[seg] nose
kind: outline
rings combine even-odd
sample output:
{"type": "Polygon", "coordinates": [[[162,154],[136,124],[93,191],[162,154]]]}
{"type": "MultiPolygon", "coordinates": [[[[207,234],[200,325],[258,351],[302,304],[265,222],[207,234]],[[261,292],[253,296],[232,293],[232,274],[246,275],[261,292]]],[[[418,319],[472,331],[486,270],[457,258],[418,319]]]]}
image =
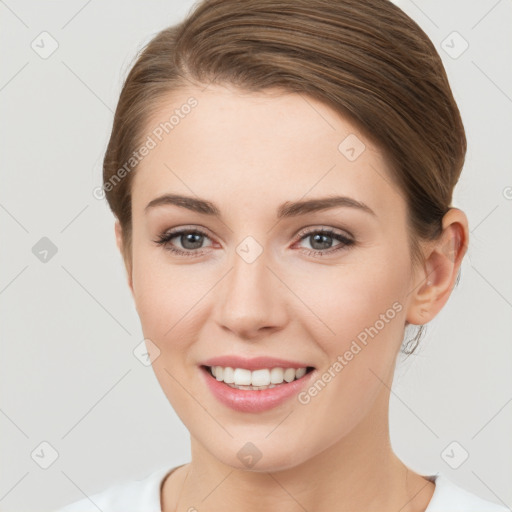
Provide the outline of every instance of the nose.
{"type": "Polygon", "coordinates": [[[249,263],[235,252],[233,259],[233,267],[218,288],[216,300],[217,310],[217,322],[223,330],[229,331],[238,337],[248,340],[255,340],[280,330],[284,327],[287,319],[286,294],[286,289],[276,274],[275,270],[270,268],[271,264],[265,256],[265,251],[254,261],[249,263]]]}

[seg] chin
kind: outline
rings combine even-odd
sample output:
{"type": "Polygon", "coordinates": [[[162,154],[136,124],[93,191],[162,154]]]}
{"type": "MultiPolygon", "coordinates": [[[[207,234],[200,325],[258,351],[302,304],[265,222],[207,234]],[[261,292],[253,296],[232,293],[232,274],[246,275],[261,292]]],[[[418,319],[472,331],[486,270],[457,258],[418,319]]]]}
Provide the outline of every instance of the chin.
{"type": "Polygon", "coordinates": [[[271,431],[267,427],[256,433],[252,428],[252,435],[237,435],[228,425],[227,430],[235,437],[227,439],[224,435],[224,440],[216,443],[211,437],[204,446],[210,454],[220,462],[235,469],[257,473],[276,472],[290,469],[301,465],[315,455],[316,451],[321,452],[322,448],[313,446],[308,449],[304,444],[304,436],[297,432],[289,435],[284,429],[279,435],[277,431],[268,436],[271,431]]]}

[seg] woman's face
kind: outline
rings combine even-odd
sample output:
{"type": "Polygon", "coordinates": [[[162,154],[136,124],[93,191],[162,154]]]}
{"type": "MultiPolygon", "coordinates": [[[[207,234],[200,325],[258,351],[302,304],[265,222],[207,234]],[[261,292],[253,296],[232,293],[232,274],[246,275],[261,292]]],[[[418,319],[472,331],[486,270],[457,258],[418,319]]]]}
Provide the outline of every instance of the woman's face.
{"type": "Polygon", "coordinates": [[[145,338],[150,340],[154,371],[167,397],[192,436],[193,446],[208,458],[235,467],[264,471],[290,468],[308,460],[328,448],[363,439],[370,431],[387,432],[387,404],[396,356],[401,343],[415,279],[409,248],[405,200],[392,179],[382,155],[357,129],[324,104],[302,94],[249,93],[213,85],[204,90],[190,88],[173,94],[149,123],[144,137],[147,146],[132,183],[133,237],[131,287],[145,338]],[[302,379],[264,390],[236,390],[208,374],[203,366],[216,357],[220,366],[240,367],[236,378],[265,379],[280,372],[273,367],[314,367],[302,379]],[[243,360],[265,357],[286,361],[255,361],[250,374],[243,360]],[[174,204],[166,195],[189,197],[189,203],[174,204]],[[242,361],[221,361],[227,356],[239,356],[242,361]],[[168,235],[180,229],[190,233],[168,235]],[[331,204],[321,203],[331,197],[331,204]]]}

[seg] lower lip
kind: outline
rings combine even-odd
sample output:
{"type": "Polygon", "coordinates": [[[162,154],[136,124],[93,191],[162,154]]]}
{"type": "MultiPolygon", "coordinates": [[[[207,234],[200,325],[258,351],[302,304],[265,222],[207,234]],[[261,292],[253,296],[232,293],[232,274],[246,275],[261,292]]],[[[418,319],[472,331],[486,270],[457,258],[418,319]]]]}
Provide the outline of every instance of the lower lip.
{"type": "Polygon", "coordinates": [[[276,407],[292,397],[297,395],[303,387],[307,385],[316,371],[315,369],[307,373],[302,377],[294,381],[263,390],[242,390],[231,387],[213,377],[208,369],[204,367],[199,367],[205,379],[207,385],[213,394],[220,402],[234,410],[241,412],[251,412],[253,413],[262,412],[276,407]]]}

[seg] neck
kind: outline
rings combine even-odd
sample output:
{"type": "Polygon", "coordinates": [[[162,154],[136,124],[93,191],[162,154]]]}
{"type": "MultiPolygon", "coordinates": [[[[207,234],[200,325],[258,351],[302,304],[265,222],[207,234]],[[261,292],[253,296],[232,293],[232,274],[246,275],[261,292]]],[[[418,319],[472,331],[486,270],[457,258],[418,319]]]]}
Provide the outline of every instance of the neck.
{"type": "Polygon", "coordinates": [[[333,510],[340,512],[377,512],[424,512],[433,494],[434,484],[408,469],[396,456],[391,449],[388,427],[389,391],[386,396],[379,397],[373,410],[354,430],[327,449],[298,465],[285,470],[260,472],[232,468],[215,458],[196,440],[192,438],[192,462],[181,468],[181,477],[163,489],[164,512],[206,509],[210,512],[231,512],[237,510],[248,512],[260,512],[279,507],[280,512],[295,512],[301,508],[310,512],[327,512],[333,510]]]}

